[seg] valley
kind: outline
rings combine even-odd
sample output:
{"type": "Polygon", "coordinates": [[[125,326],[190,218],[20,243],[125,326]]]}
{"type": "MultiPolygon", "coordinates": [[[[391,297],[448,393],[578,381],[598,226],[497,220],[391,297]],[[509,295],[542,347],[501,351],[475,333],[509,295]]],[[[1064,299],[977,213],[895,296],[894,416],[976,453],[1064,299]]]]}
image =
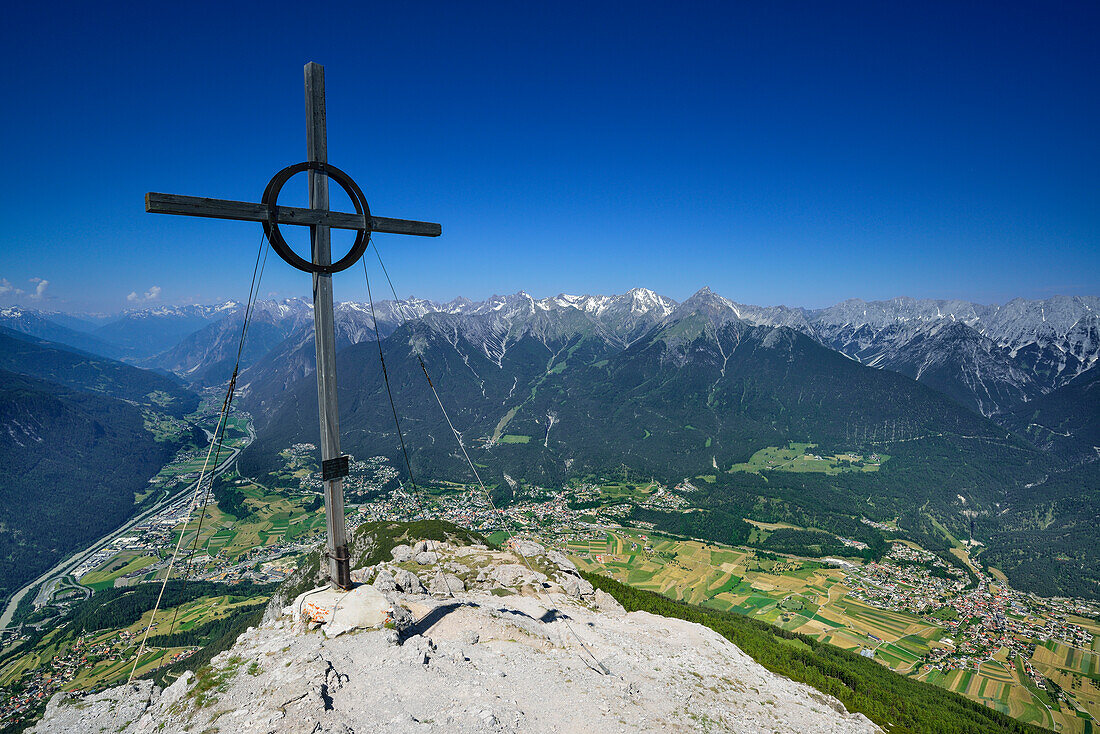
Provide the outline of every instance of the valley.
{"type": "MultiPolygon", "coordinates": [[[[843,348],[828,319],[856,319],[853,310],[814,313],[739,305],[705,289],[681,304],[638,288],[622,296],[534,299],[524,293],[479,303],[381,302],[379,335],[412,464],[413,484],[398,448],[371,323],[360,303],[337,308],[342,435],[351,471],[344,488],[349,532],[367,523],[441,518],[502,543],[518,533],[564,551],[582,568],[667,597],[764,622],[794,636],[854,651],[900,674],[956,692],[1024,722],[1068,732],[1089,731],[1097,715],[1097,601],[1100,595],[1095,536],[1095,372],[1089,312],[1038,351],[1027,343],[1027,306],[1014,306],[1015,337],[994,337],[995,312],[981,311],[960,325],[1003,346],[989,347],[1003,361],[1010,343],[1039,370],[1061,349],[1076,356],[1023,383],[1012,370],[991,373],[1028,390],[982,387],[1001,401],[1033,400],[987,415],[927,368],[913,376],[874,349],[930,348],[926,337],[973,339],[972,333],[940,324],[963,313],[916,304],[864,304],[869,319],[843,348]],[[422,359],[489,494],[478,487],[422,373],[422,359]],[[897,322],[925,336],[898,341],[897,322]]],[[[0,722],[29,716],[52,691],[111,686],[126,675],[140,635],[152,631],[139,671],[167,682],[215,653],[261,612],[265,600],[323,540],[325,522],[317,457],[310,312],[301,302],[263,303],[255,344],[245,352],[236,405],[209,481],[196,486],[217,411],[241,324],[238,306],[155,316],[194,330],[161,354],[137,353],[151,321],[135,318],[126,357],[147,367],[174,370],[175,378],[84,355],[26,336],[0,333],[16,350],[5,365],[50,375],[48,385],[25,373],[11,378],[14,406],[28,394],[57,394],[73,417],[88,407],[121,417],[158,452],[140,480],[120,470],[114,522],[46,564],[7,600],[0,662],[0,722]],[[184,548],[155,621],[147,613],[179,539],[184,548]]],[[[22,444],[39,435],[25,410],[9,422],[22,444]]],[[[1081,304],[1059,301],[1064,323],[1081,304]]]]}
{"type": "Polygon", "coordinates": [[[952,690],[1026,722],[1061,731],[1085,733],[1100,716],[1100,608],[1080,601],[1043,599],[1022,594],[982,573],[974,586],[962,571],[944,564],[918,546],[897,542],[882,562],[865,565],[851,559],[805,559],[664,537],[642,529],[600,529],[564,539],[560,544],[583,568],[677,599],[734,612],[865,655],[898,672],[952,690]]]}
{"type": "MultiPolygon", "coordinates": [[[[0,619],[0,632],[10,627],[14,614],[29,593],[34,592],[29,600],[34,611],[39,611],[52,604],[57,593],[80,587],[75,582],[83,577],[86,569],[97,565],[105,558],[112,558],[130,542],[128,534],[161,525],[186,511],[191,502],[205,458],[205,452],[195,446],[183,450],[149,480],[148,489],[140,495],[135,495],[135,504],[149,504],[147,508],[102,538],[62,561],[15,593],[7,603],[0,619]]],[[[243,434],[231,438],[226,444],[226,456],[211,470],[212,476],[218,477],[235,462],[250,433],[249,427],[243,434]]],[[[209,403],[189,418],[198,425],[208,424],[207,432],[213,430],[216,420],[209,403]]],[[[178,429],[191,425],[174,422],[178,429]]],[[[101,589],[102,582],[115,578],[106,576],[99,581],[101,589]]]]}
{"type": "MultiPolygon", "coordinates": [[[[1026,722],[1067,732],[1085,732],[1100,713],[1100,606],[1084,600],[1047,599],[1013,590],[994,569],[984,570],[969,554],[981,547],[959,545],[963,565],[955,565],[905,539],[894,524],[863,520],[864,526],[892,535],[886,554],[874,562],[861,557],[868,545],[842,537],[847,554],[815,558],[766,550],[772,534],[813,530],[792,524],[752,521],[748,545],[730,545],[672,536],[636,525],[637,510],[688,513],[707,476],[669,486],[628,476],[596,478],[555,489],[528,486],[498,511],[477,487],[455,482],[429,482],[418,500],[385,458],[352,462],[347,513],[350,528],[367,521],[439,518],[482,532],[495,542],[505,542],[517,532],[565,552],[581,567],[672,598],[740,614],[862,654],[895,671],[952,690],[1026,722]]],[[[323,540],[324,520],[312,445],[294,445],[282,451],[282,465],[267,478],[243,478],[227,464],[218,482],[241,492],[244,511],[239,519],[218,505],[216,486],[201,517],[195,512],[184,526],[178,507],[128,529],[124,541],[106,545],[66,578],[98,594],[131,588],[152,589],[165,564],[164,552],[180,531],[198,550],[184,568],[192,581],[225,590],[177,604],[170,600],[152,639],[242,615],[267,597],[234,592],[241,584],[258,589],[287,577],[302,556],[323,540]],[[169,614],[180,617],[178,626],[163,628],[169,614]]],[[[31,649],[0,658],[0,684],[8,693],[7,716],[16,715],[43,691],[108,685],[127,675],[136,640],[150,622],[148,615],[83,637],[56,630],[33,641],[31,649]]],[[[139,667],[150,674],[185,662],[199,647],[158,643],[147,652],[139,667]]],[[[808,445],[768,449],[764,464],[812,455],[808,445]]],[[[59,611],[83,607],[55,598],[59,611]]],[[[247,440],[247,423],[240,419],[241,433],[229,440],[247,440]]],[[[185,458],[176,468],[193,469],[185,458]]]]}
{"type": "Polygon", "coordinates": [[[649,734],[1100,734],[1100,144],[1100,3],[470,3],[52,5],[27,2],[5,7],[8,159],[0,253],[0,734],[649,734]]]}

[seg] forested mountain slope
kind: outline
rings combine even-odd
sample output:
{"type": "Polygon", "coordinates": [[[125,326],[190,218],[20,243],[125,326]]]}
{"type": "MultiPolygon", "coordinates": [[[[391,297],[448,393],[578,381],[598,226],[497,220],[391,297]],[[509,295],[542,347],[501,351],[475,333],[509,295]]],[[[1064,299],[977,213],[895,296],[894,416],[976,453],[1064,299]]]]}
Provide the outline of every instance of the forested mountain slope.
{"type": "MultiPolygon", "coordinates": [[[[503,483],[503,475],[540,485],[623,467],[669,481],[702,473],[721,474],[759,449],[794,441],[815,442],[827,450],[878,449],[894,457],[877,474],[829,478],[846,504],[862,495],[869,514],[906,512],[929,502],[945,515],[957,514],[960,494],[973,506],[989,507],[1009,485],[1039,480],[1047,464],[1045,457],[1003,429],[931,389],[896,373],[865,367],[791,329],[756,326],[690,302],[624,350],[581,330],[518,334],[505,351],[487,349],[450,317],[434,315],[399,329],[383,342],[388,371],[416,472],[424,477],[468,478],[469,472],[421,371],[417,357],[422,355],[466,446],[494,483],[503,483]]],[[[360,456],[383,454],[400,458],[375,343],[362,343],[343,350],[338,357],[343,449],[360,456]]],[[[311,378],[295,382],[275,408],[261,417],[259,439],[246,454],[245,466],[262,471],[285,446],[311,440],[316,430],[316,391],[311,378]]]]}
{"type": "Polygon", "coordinates": [[[1003,418],[1002,423],[1028,439],[1041,448],[1055,453],[1072,463],[1100,461],[1100,367],[1093,367],[1063,386],[1023,406],[1003,418]]]}
{"type": "MultiPolygon", "coordinates": [[[[790,327],[869,366],[897,371],[946,394],[964,406],[985,416],[1000,415],[1063,385],[1094,365],[1100,357],[1100,298],[1056,296],[1045,300],[1016,299],[1002,305],[985,305],[963,301],[902,298],[868,302],[856,298],[816,311],[779,305],[764,307],[738,303],[704,288],[687,300],[755,326],[790,327]]],[[[459,317],[472,341],[479,342],[488,355],[506,342],[500,335],[537,331],[536,322],[586,320],[588,332],[624,349],[673,312],[676,301],[639,287],[617,296],[561,295],[539,299],[522,292],[478,302],[460,298],[444,303],[412,298],[402,301],[378,300],[374,309],[383,338],[404,323],[432,314],[459,317]],[[480,336],[469,333],[474,324],[488,326],[480,336]]],[[[221,317],[239,315],[240,305],[231,302],[223,305],[148,309],[130,313],[100,329],[101,335],[134,340],[133,334],[160,329],[155,341],[171,347],[142,363],[146,366],[168,369],[194,384],[208,385],[228,376],[224,355],[237,344],[232,329],[213,323],[221,317]],[[207,324],[189,334],[179,334],[183,324],[207,324]]],[[[299,299],[259,302],[259,322],[264,324],[243,361],[252,368],[244,382],[256,384],[256,400],[267,403],[291,381],[312,371],[312,328],[309,303],[299,299]],[[287,339],[277,344],[280,331],[287,339]]],[[[368,303],[347,302],[336,305],[338,348],[373,338],[373,322],[368,303]]]]}
{"type": "Polygon", "coordinates": [[[155,441],[152,433],[144,428],[141,408],[105,394],[78,391],[39,379],[0,369],[0,517],[0,598],[6,597],[71,551],[102,535],[125,520],[135,510],[135,492],[145,491],[148,479],[174,454],[175,444],[155,441]]]}
{"type": "Polygon", "coordinates": [[[1011,411],[1023,403],[1064,385],[1094,365],[1100,357],[1100,298],[1056,296],[1045,300],[1015,299],[1003,305],[984,305],[962,301],[902,298],[869,302],[852,299],[809,314],[810,333],[823,343],[859,359],[864,364],[897,370],[947,393],[964,405],[987,415],[1011,411]]]}
{"type": "Polygon", "coordinates": [[[0,369],[31,376],[76,390],[93,392],[156,408],[176,417],[194,411],[199,399],[175,379],[115,361],[96,356],[5,329],[0,327],[0,369]]]}
{"type": "Polygon", "coordinates": [[[0,309],[0,327],[16,332],[113,359],[119,358],[125,352],[120,346],[110,343],[85,332],[79,331],[56,322],[48,316],[33,310],[13,306],[0,309]]]}
{"type": "Polygon", "coordinates": [[[979,556],[980,560],[1005,572],[1017,587],[1045,596],[1068,595],[1095,599],[1100,597],[1100,571],[1095,558],[1100,544],[1100,524],[1097,517],[1100,506],[1100,462],[1093,462],[1068,471],[1053,474],[1038,485],[1013,490],[1007,499],[1005,512],[988,529],[992,537],[988,549],[979,556]]]}
{"type": "MultiPolygon", "coordinates": [[[[196,388],[223,384],[230,379],[237,359],[243,327],[243,313],[237,313],[214,322],[185,337],[173,347],[140,363],[144,367],[172,372],[196,388]]],[[[260,311],[251,319],[240,359],[242,368],[246,368],[261,359],[285,341],[295,323],[260,311]]]]}
{"type": "Polygon", "coordinates": [[[219,319],[240,306],[235,301],[230,301],[216,305],[159,306],[126,312],[95,330],[95,336],[120,347],[124,356],[133,360],[144,359],[171,347],[188,335],[219,319]]]}

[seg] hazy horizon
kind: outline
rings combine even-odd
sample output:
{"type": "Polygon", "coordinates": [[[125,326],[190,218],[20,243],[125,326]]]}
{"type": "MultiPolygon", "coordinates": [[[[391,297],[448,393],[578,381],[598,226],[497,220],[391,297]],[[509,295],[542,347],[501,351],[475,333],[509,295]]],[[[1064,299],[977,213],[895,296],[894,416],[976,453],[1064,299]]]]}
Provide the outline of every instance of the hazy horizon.
{"type": "MultiPolygon", "coordinates": [[[[764,5],[613,7],[364,7],[341,3],[324,13],[286,5],[258,14],[243,6],[220,7],[216,24],[203,12],[179,14],[174,8],[67,8],[25,4],[12,8],[0,36],[9,73],[0,85],[18,107],[0,120],[12,172],[0,182],[0,297],[39,307],[109,312],[144,304],[245,299],[261,229],[257,224],[148,215],[142,203],[148,190],[256,201],[273,174],[305,156],[302,68],[310,60],[326,66],[329,159],[359,182],[375,215],[441,222],[441,239],[375,236],[398,290],[440,300],[456,293],[479,299],[496,292],[622,292],[638,282],[681,300],[700,282],[747,303],[821,306],[855,294],[869,300],[905,295],[987,302],[1100,292],[1100,94],[1093,69],[1100,66],[1095,7],[964,6],[787,7],[764,5]]],[[[310,278],[271,257],[262,291],[283,297],[309,294],[310,278]]],[[[336,280],[337,298],[360,299],[363,278],[352,270],[336,280]]],[[[291,180],[280,203],[304,204],[304,184],[291,180]]],[[[287,233],[300,252],[308,245],[305,231],[287,233]]],[[[350,233],[334,233],[334,252],[348,247],[350,233]]]]}
{"type": "MultiPolygon", "coordinates": [[[[1100,294],[1083,293],[1079,294],[1057,293],[1047,297],[1035,298],[1016,296],[1000,301],[980,301],[963,298],[916,297],[905,295],[873,299],[854,295],[834,302],[815,305],[791,303],[764,303],[748,301],[704,285],[682,297],[676,297],[645,286],[635,286],[622,291],[589,293],[572,293],[564,291],[539,295],[522,289],[508,293],[493,293],[476,298],[461,294],[440,298],[431,298],[414,294],[399,296],[399,300],[424,300],[443,305],[461,299],[473,302],[482,302],[498,297],[515,296],[525,294],[538,301],[564,296],[577,297],[607,297],[621,295],[633,290],[646,290],[680,303],[708,288],[714,293],[739,304],[763,307],[783,307],[813,311],[824,309],[850,301],[858,301],[870,304],[905,300],[939,302],[964,302],[989,307],[1000,307],[1018,299],[1031,302],[1047,301],[1057,298],[1100,298],[1100,294]]],[[[49,303],[23,302],[0,302],[0,308],[17,307],[46,314],[57,313],[75,316],[107,318],[132,312],[192,306],[216,306],[232,302],[243,303],[243,299],[227,297],[204,301],[191,301],[174,303],[149,301],[137,305],[112,311],[98,311],[49,307],[49,303]]],[[[312,299],[310,295],[286,295],[269,294],[259,299],[269,301],[302,300],[308,302],[312,299]]],[[[367,299],[365,292],[362,298],[337,298],[336,303],[365,303],[367,299]]],[[[392,293],[374,297],[376,302],[393,300],[392,293]]]]}

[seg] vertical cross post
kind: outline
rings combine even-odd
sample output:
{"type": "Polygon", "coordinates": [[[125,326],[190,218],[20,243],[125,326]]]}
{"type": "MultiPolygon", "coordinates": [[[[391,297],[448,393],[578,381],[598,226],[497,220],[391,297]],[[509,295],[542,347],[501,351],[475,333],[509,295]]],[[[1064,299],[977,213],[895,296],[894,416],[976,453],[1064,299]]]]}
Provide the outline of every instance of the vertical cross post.
{"type": "Polygon", "coordinates": [[[273,249],[291,266],[312,274],[322,470],[328,536],[326,551],[332,584],[345,590],[351,587],[342,480],[348,473],[348,457],[341,454],[337,401],[332,274],[346,269],[358,262],[373,232],[435,237],[441,235],[441,224],[373,216],[358,185],[345,173],[327,163],[327,145],[324,67],[311,62],[304,68],[308,161],[286,167],[271,179],[260,203],[148,192],[146,196],[146,212],[260,222],[273,249]],[[278,192],[291,176],[308,170],[309,208],[278,207],[278,192]],[[311,227],[312,262],[307,262],[289,248],[279,231],[279,224],[311,227]],[[330,248],[330,227],[357,230],[356,245],[333,265],[330,248]],[[355,214],[329,211],[329,177],[334,178],[353,200],[355,214]]]}
{"type": "MultiPolygon", "coordinates": [[[[313,284],[317,381],[322,465],[341,456],[336,381],[332,274],[313,273],[313,284]]],[[[328,541],[326,547],[332,584],[343,589],[351,588],[350,565],[346,534],[342,477],[323,479],[328,541]]],[[[327,144],[324,70],[321,65],[311,62],[304,68],[307,121],[307,152],[309,161],[327,163],[327,144]]],[[[329,226],[314,223],[311,227],[312,258],[316,265],[331,265],[330,236],[329,226]]],[[[312,170],[308,172],[310,209],[324,211],[329,209],[328,176],[312,170]]]]}

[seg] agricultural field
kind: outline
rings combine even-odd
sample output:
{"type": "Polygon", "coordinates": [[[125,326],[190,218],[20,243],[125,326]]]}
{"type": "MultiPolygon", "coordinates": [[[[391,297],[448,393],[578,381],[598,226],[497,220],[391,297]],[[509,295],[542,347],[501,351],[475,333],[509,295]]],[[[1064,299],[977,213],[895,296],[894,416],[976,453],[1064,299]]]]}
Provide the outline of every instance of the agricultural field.
{"type": "Polygon", "coordinates": [[[308,498],[289,497],[269,491],[261,486],[246,481],[236,487],[245,497],[244,504],[251,513],[240,519],[221,511],[214,502],[210,502],[201,518],[196,512],[187,525],[185,545],[190,548],[195,542],[194,533],[199,532],[198,548],[205,549],[209,556],[222,558],[229,562],[236,562],[255,549],[294,541],[325,531],[325,517],[322,511],[306,512],[304,506],[308,498]]]}
{"type": "MultiPolygon", "coordinates": [[[[157,483],[166,483],[176,479],[193,480],[197,478],[206,464],[208,455],[207,447],[187,452],[163,467],[153,480],[157,483]]],[[[216,450],[209,458],[210,466],[214,466],[216,450]]],[[[224,459],[227,454],[223,449],[222,458],[224,459]]]]}
{"type": "MultiPolygon", "coordinates": [[[[1053,640],[1047,640],[1037,645],[1031,659],[1031,664],[1049,680],[1071,696],[1076,704],[1097,719],[1100,719],[1100,636],[1094,636],[1091,650],[1086,650],[1053,640]]],[[[1096,621],[1082,620],[1089,622],[1090,626],[1097,627],[1096,621]]],[[[1063,700],[1061,707],[1064,711],[1067,707],[1063,700]]]]}
{"type": "Polygon", "coordinates": [[[654,492],[657,485],[651,482],[630,482],[606,481],[599,485],[600,498],[602,502],[609,504],[616,504],[620,502],[627,501],[638,503],[643,503],[650,499],[654,492]]]}
{"type": "Polygon", "coordinates": [[[116,555],[98,568],[82,576],[79,580],[80,584],[91,588],[96,591],[114,586],[116,580],[152,565],[161,559],[136,550],[122,552],[116,555]]]}
{"type": "MultiPolygon", "coordinates": [[[[212,497],[203,514],[194,511],[186,527],[182,547],[182,558],[191,557],[187,570],[191,574],[216,573],[243,562],[259,549],[286,544],[323,534],[325,530],[325,516],[323,511],[306,512],[305,507],[310,497],[292,497],[270,492],[261,486],[237,478],[236,488],[244,495],[244,505],[250,512],[240,519],[222,511],[212,497]]],[[[116,554],[80,578],[80,584],[96,590],[163,578],[164,563],[144,574],[136,573],[165,559],[178,537],[179,528],[166,540],[158,556],[147,550],[126,550],[116,554]]]]}
{"type": "Polygon", "coordinates": [[[228,417],[226,423],[223,441],[224,445],[234,448],[240,448],[248,444],[250,435],[248,427],[251,419],[250,415],[246,413],[237,413],[235,412],[228,417]]]}
{"type": "MultiPolygon", "coordinates": [[[[677,599],[742,614],[871,657],[897,672],[947,688],[1024,721],[1068,732],[1088,732],[1090,724],[1062,700],[1061,706],[1034,684],[1009,658],[1004,648],[974,668],[942,672],[923,662],[932,650],[949,646],[947,630],[935,623],[910,613],[875,607],[849,595],[843,570],[814,561],[761,554],[754,550],[666,537],[645,530],[617,529],[574,534],[559,545],[581,569],[608,575],[624,583],[677,599]]],[[[1078,705],[1096,717],[1100,711],[1100,627],[1092,650],[1082,650],[1052,641],[1037,646],[1032,662],[1048,679],[1072,694],[1078,705]]],[[[1081,619],[1094,627],[1097,622],[1081,619]]]]}
{"type": "Polygon", "coordinates": [[[142,413],[144,428],[153,434],[155,441],[177,441],[186,435],[192,428],[191,424],[185,421],[154,410],[144,409],[142,413]]]}
{"type": "MultiPolygon", "coordinates": [[[[152,611],[147,611],[138,620],[127,626],[98,630],[79,637],[67,629],[57,629],[44,636],[34,648],[9,660],[0,670],[0,686],[10,686],[30,671],[52,665],[54,670],[66,678],[62,690],[88,690],[95,687],[116,684],[127,678],[133,665],[135,648],[146,628],[152,620],[152,611]]],[[[137,670],[139,676],[171,662],[195,649],[187,646],[161,647],[157,645],[157,634],[166,635],[174,618],[174,632],[186,632],[243,610],[255,608],[266,603],[267,596],[244,597],[227,594],[218,596],[204,597],[175,606],[167,606],[159,611],[137,670]]]]}
{"type": "Polygon", "coordinates": [[[748,540],[748,544],[761,544],[775,531],[781,529],[791,529],[800,530],[805,529],[798,526],[786,523],[769,523],[752,520],[747,518],[742,519],[752,527],[748,540]]]}
{"type": "MultiPolygon", "coordinates": [[[[147,411],[144,416],[146,429],[151,431],[158,440],[162,440],[166,437],[177,437],[192,429],[192,425],[204,427],[213,433],[219,417],[199,412],[188,416],[189,423],[147,411]]],[[[202,470],[208,457],[209,443],[204,441],[199,447],[193,445],[174,460],[163,467],[154,480],[160,484],[179,478],[195,478],[202,470]]],[[[229,454],[231,449],[245,447],[250,440],[249,426],[251,419],[248,413],[234,413],[227,420],[220,456],[223,460],[229,454]]],[[[219,449],[215,448],[210,457],[211,469],[215,464],[215,457],[219,455],[219,449]]]]}
{"type": "Polygon", "coordinates": [[[1052,729],[1057,725],[1060,731],[1083,732],[1085,728],[1068,719],[1050,706],[1053,702],[1034,686],[1018,665],[995,659],[982,662],[976,669],[953,670],[946,673],[936,670],[929,670],[915,677],[982,702],[985,705],[1025,722],[1052,729]]]}
{"type": "MultiPolygon", "coordinates": [[[[827,630],[843,626],[847,610],[856,613],[852,600],[844,601],[843,572],[816,562],[757,556],[756,551],[663,537],[658,534],[632,530],[615,530],[590,538],[570,540],[564,548],[582,568],[608,573],[621,581],[677,599],[761,618],[789,629],[802,631],[819,637],[827,630]],[[823,614],[831,615],[832,622],[818,614],[823,614]]],[[[911,633],[914,618],[892,622],[895,628],[911,633]]],[[[876,609],[858,612],[869,617],[873,613],[895,614],[876,609]]]]}
{"type": "Polygon", "coordinates": [[[843,453],[832,455],[818,455],[813,450],[818,444],[792,442],[786,447],[768,447],[756,452],[746,463],[734,464],[729,471],[758,473],[766,471],[813,472],[834,475],[846,471],[855,471],[870,472],[877,471],[890,457],[884,454],[863,455],[851,453],[843,453]]]}

